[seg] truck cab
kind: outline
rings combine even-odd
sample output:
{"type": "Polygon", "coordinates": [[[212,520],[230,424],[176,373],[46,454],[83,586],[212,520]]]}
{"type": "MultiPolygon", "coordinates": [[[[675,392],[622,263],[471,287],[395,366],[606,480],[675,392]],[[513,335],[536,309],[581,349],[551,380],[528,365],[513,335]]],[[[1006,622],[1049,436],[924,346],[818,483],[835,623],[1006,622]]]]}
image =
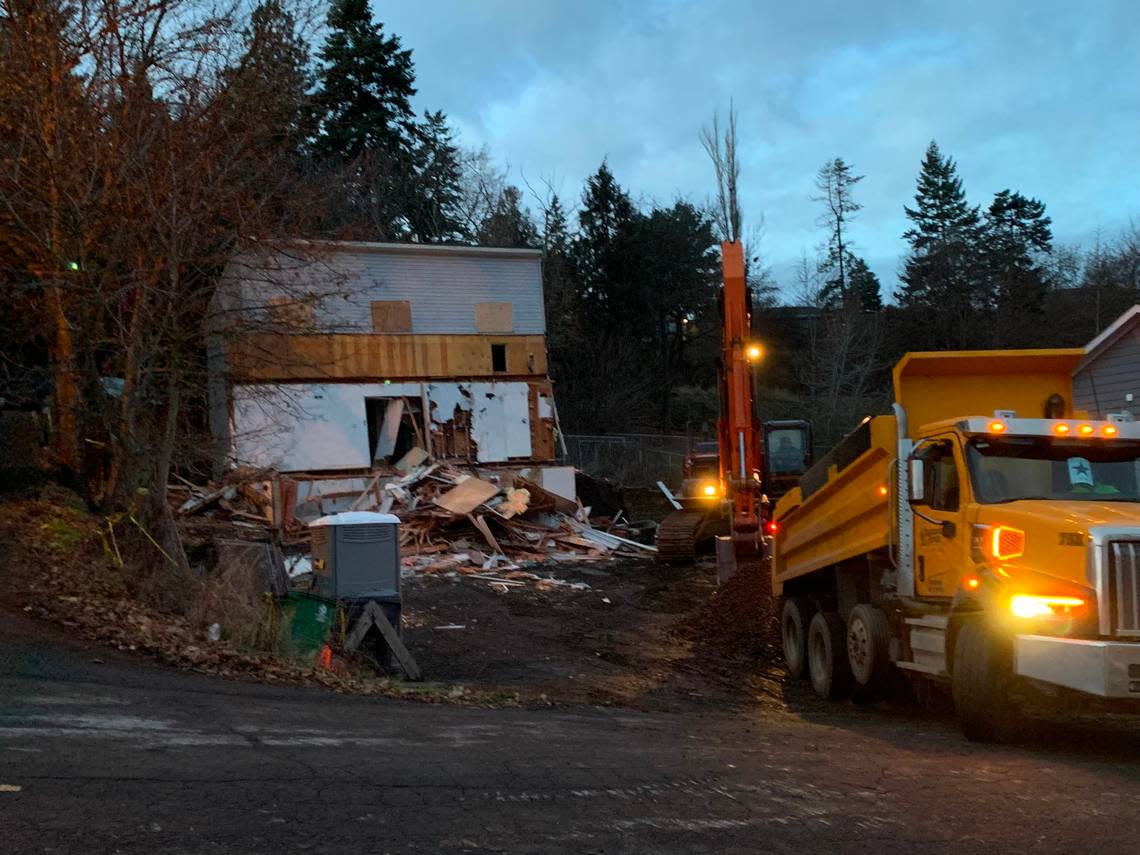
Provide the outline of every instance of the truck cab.
{"type": "Polygon", "coordinates": [[[874,687],[892,669],[951,684],[962,729],[973,739],[994,739],[1025,701],[1102,702],[1140,712],[1140,426],[1126,413],[1095,420],[1071,409],[1071,373],[1084,352],[1076,350],[909,354],[896,366],[894,414],[868,419],[804,478],[775,509],[781,530],[773,555],[773,587],[783,600],[781,621],[790,672],[809,673],[818,693],[835,697],[853,684],[874,687]]]}

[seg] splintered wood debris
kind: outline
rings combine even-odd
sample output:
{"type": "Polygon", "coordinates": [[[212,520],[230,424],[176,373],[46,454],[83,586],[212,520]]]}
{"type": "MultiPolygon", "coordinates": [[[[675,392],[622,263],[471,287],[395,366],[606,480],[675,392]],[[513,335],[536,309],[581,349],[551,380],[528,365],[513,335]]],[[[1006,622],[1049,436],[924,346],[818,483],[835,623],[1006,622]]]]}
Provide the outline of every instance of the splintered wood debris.
{"type": "MultiPolygon", "coordinates": [[[[449,578],[465,578],[504,594],[517,588],[586,590],[589,586],[582,582],[570,582],[541,572],[545,564],[606,561],[618,557],[648,557],[657,548],[637,541],[619,516],[593,519],[580,502],[552,493],[513,469],[464,467],[435,460],[416,448],[392,468],[373,472],[353,491],[320,493],[311,512],[326,513],[337,509],[374,510],[399,516],[403,574],[439,574],[449,578]]],[[[237,526],[247,538],[275,538],[287,546],[301,547],[308,539],[304,500],[298,503],[298,484],[305,477],[238,469],[230,473],[222,484],[194,485],[182,479],[170,487],[172,503],[186,528],[196,520],[237,526]]]]}

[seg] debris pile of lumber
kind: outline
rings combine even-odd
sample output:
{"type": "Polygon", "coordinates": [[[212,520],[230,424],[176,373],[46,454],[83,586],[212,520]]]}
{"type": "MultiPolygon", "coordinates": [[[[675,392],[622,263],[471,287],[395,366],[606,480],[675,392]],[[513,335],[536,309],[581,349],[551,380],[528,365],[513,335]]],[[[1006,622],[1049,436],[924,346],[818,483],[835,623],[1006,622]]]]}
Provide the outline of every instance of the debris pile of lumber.
{"type": "MultiPolygon", "coordinates": [[[[340,510],[392,512],[401,519],[401,550],[407,570],[426,573],[454,573],[473,576],[490,574],[496,583],[537,585],[550,579],[505,576],[548,562],[602,561],[617,557],[646,557],[657,550],[636,539],[644,533],[622,520],[622,514],[591,520],[590,510],[575,499],[553,493],[515,469],[466,467],[430,459],[421,449],[413,449],[392,468],[374,473],[362,491],[347,496],[325,493],[321,499],[340,499],[340,510]]],[[[246,539],[266,539],[276,530],[283,545],[298,544],[307,538],[304,500],[298,504],[295,481],[275,474],[237,468],[220,483],[197,485],[179,477],[169,488],[170,503],[185,529],[201,528],[216,536],[215,527],[235,526],[246,539]]],[[[319,500],[311,515],[324,507],[319,500]]]]}
{"type": "Polygon", "coordinates": [[[590,520],[589,511],[576,500],[550,492],[517,472],[465,469],[448,464],[423,462],[399,477],[365,491],[353,509],[395,513],[401,520],[401,548],[405,567],[421,573],[453,573],[479,578],[503,587],[526,586],[541,587],[562,584],[525,571],[547,562],[601,561],[616,557],[644,557],[655,551],[655,547],[637,541],[619,519],[590,520]]]}
{"type": "Polygon", "coordinates": [[[210,482],[200,486],[176,474],[167,488],[168,501],[186,536],[191,541],[209,539],[220,535],[255,541],[269,540],[273,531],[279,531],[284,542],[295,540],[303,534],[303,525],[291,518],[288,526],[278,526],[273,512],[273,486],[275,475],[243,468],[232,470],[220,483],[210,482]]]}

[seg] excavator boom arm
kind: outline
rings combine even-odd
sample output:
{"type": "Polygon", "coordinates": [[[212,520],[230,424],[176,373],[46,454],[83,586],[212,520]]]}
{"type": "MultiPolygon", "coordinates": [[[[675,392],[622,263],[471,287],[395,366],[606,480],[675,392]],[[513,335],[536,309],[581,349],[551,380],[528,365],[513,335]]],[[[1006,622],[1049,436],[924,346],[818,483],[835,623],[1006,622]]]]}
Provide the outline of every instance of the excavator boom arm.
{"type": "Polygon", "coordinates": [[[718,432],[721,481],[733,502],[732,525],[734,531],[742,533],[756,532],[760,523],[760,502],[758,474],[761,469],[760,432],[753,405],[754,392],[750,349],[757,346],[750,341],[751,329],[743,251],[740,241],[722,242],[723,288],[722,299],[723,313],[722,350],[720,377],[721,409],[718,432]]]}

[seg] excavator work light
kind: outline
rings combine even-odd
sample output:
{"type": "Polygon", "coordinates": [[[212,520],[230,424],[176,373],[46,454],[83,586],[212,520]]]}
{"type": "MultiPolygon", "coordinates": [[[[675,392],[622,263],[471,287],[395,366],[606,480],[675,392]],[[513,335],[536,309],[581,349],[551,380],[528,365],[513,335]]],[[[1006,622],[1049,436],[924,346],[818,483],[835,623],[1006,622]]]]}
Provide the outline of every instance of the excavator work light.
{"type": "Polygon", "coordinates": [[[746,350],[746,355],[749,361],[755,362],[760,360],[763,356],[764,352],[762,347],[756,344],[750,344],[746,350]]]}
{"type": "Polygon", "coordinates": [[[718,489],[715,485],[711,484],[706,484],[702,489],[703,495],[707,497],[715,497],[718,493],[718,489]]]}

